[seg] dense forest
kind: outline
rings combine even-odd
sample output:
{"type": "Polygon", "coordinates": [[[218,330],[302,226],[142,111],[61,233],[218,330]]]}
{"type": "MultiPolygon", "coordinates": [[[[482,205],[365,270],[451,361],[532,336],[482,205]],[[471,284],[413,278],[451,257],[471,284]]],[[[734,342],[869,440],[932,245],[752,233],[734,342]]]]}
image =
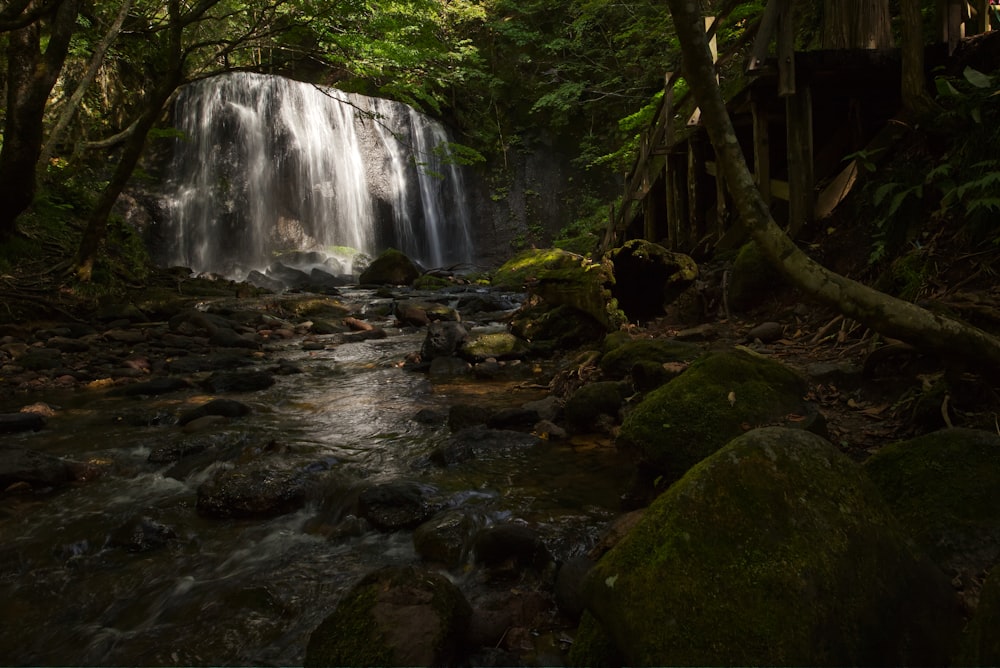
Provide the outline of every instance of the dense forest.
{"type": "Polygon", "coordinates": [[[995,269],[1000,250],[1000,11],[988,0],[49,0],[0,0],[0,435],[0,590],[9,610],[0,626],[0,663],[49,665],[997,665],[1000,611],[1000,521],[998,517],[1000,298],[995,269]],[[353,245],[309,226],[376,230],[353,245]],[[378,174],[347,194],[331,174],[346,164],[352,176],[378,174]],[[218,250],[230,252],[227,266],[193,262],[218,250]],[[250,245],[254,263],[233,260],[250,245]]]}

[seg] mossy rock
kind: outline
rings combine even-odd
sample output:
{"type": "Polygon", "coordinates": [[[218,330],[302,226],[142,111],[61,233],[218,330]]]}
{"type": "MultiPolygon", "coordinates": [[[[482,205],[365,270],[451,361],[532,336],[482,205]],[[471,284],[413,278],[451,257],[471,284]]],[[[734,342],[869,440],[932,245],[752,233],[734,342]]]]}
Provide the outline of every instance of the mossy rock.
{"type": "Polygon", "coordinates": [[[799,430],[771,426],[743,434],[700,463],[653,502],[634,529],[599,561],[583,581],[586,604],[630,665],[943,665],[954,651],[961,624],[957,602],[946,577],[927,559],[913,554],[899,524],[875,488],[856,464],[819,436],[799,430]]]}
{"type": "Polygon", "coordinates": [[[351,309],[336,299],[311,295],[290,295],[281,297],[278,303],[283,310],[302,318],[321,318],[331,320],[342,318],[350,314],[351,309]]]}
{"type": "Polygon", "coordinates": [[[961,653],[951,665],[972,666],[996,666],[1000,665],[1000,603],[1000,569],[994,568],[986,580],[981,591],[978,608],[967,626],[963,635],[961,653]]]}
{"type": "Polygon", "coordinates": [[[530,352],[531,348],[527,342],[508,332],[495,332],[491,333],[473,333],[460,347],[459,353],[463,358],[472,362],[481,362],[491,358],[502,360],[524,359],[530,352]]]}
{"type": "Polygon", "coordinates": [[[671,362],[685,362],[694,360],[702,353],[702,349],[695,344],[669,339],[632,339],[622,343],[605,353],[600,362],[600,368],[607,378],[623,378],[640,362],[654,362],[660,364],[671,362]]]}
{"type": "Polygon", "coordinates": [[[748,243],[741,248],[733,264],[728,289],[729,306],[736,311],[745,311],[761,304],[768,297],[774,294],[777,287],[784,285],[783,278],[762,255],[754,243],[748,243]]]}
{"type": "Polygon", "coordinates": [[[469,605],[457,587],[441,574],[412,567],[385,567],[366,576],[345,595],[336,608],[311,634],[306,651],[304,666],[411,666],[452,665],[458,662],[471,611],[469,605]]]}
{"type": "Polygon", "coordinates": [[[395,249],[388,249],[371,262],[359,277],[359,283],[365,285],[411,285],[420,275],[420,271],[408,256],[395,249]]]}
{"type": "Polygon", "coordinates": [[[584,256],[588,256],[594,253],[598,248],[600,244],[600,240],[597,235],[588,232],[577,236],[557,239],[552,242],[554,246],[563,250],[584,256]]]}
{"type": "Polygon", "coordinates": [[[454,287],[454,283],[444,278],[430,274],[423,274],[416,279],[412,285],[413,289],[428,291],[435,291],[454,287]]]}
{"type": "Polygon", "coordinates": [[[655,243],[639,239],[635,239],[607,252],[606,257],[613,267],[614,283],[611,291],[629,321],[645,320],[665,314],[665,307],[671,303],[689,287],[699,275],[697,263],[689,256],[669,250],[655,243]]]}
{"type": "Polygon", "coordinates": [[[619,412],[625,401],[631,393],[631,389],[627,383],[615,381],[599,381],[584,385],[577,389],[567,400],[564,407],[564,414],[567,425],[571,431],[579,433],[588,431],[595,427],[601,415],[609,415],[617,421],[619,412]]]}
{"type": "Polygon", "coordinates": [[[567,665],[574,666],[588,666],[592,668],[608,668],[620,666],[624,663],[613,641],[601,625],[591,613],[585,611],[581,619],[572,645],[567,658],[567,665]]]}
{"type": "Polygon", "coordinates": [[[650,393],[625,419],[618,438],[620,445],[636,450],[645,465],[664,476],[668,482],[680,477],[692,466],[750,428],[777,423],[790,414],[805,415],[808,409],[802,398],[807,388],[805,380],[794,371],[779,363],[743,349],[711,353],[698,359],[678,377],[650,393]]]}
{"type": "Polygon", "coordinates": [[[544,303],[527,305],[516,312],[511,320],[511,332],[516,336],[529,342],[537,349],[539,342],[551,342],[551,346],[564,349],[571,348],[599,340],[605,335],[606,331],[604,327],[590,316],[568,306],[552,306],[544,303]]]}
{"type": "Polygon", "coordinates": [[[494,287],[511,290],[527,289],[553,306],[563,305],[569,306],[590,316],[608,331],[615,331],[627,321],[611,291],[614,281],[611,263],[606,260],[596,263],[584,257],[558,249],[537,250],[533,249],[519,254],[498,269],[494,278],[494,287]]]}
{"type": "Polygon", "coordinates": [[[866,461],[864,467],[898,517],[919,545],[947,573],[959,572],[968,580],[1000,561],[1000,436],[991,432],[956,427],[885,446],[866,461]]]}

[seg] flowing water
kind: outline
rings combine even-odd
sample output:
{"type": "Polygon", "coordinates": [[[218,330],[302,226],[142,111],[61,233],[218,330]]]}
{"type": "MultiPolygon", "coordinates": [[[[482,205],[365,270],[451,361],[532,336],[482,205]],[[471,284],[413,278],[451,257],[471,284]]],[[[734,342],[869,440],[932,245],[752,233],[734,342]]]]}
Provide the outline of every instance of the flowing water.
{"type": "MultiPolygon", "coordinates": [[[[359,489],[379,481],[412,480],[431,489],[445,508],[459,508],[481,526],[512,519],[536,527],[556,558],[563,559],[585,550],[617,509],[629,470],[611,448],[555,442],[443,468],[427,464],[427,454],[448,436],[447,427],[422,424],[412,419],[421,408],[444,410],[453,403],[479,403],[500,408],[540,398],[532,372],[523,380],[432,382],[428,376],[398,368],[405,355],[419,349],[423,334],[392,331],[391,337],[305,352],[300,341],[287,342],[270,354],[269,365],[283,358],[298,365],[304,373],[280,377],[270,390],[230,396],[253,406],[253,414],[196,436],[203,439],[258,445],[280,442],[282,460],[317,474],[305,508],[266,520],[224,520],[201,516],[195,508],[197,486],[210,476],[217,463],[183,472],[147,462],[151,451],[185,437],[170,416],[208,399],[194,390],[144,399],[116,398],[92,391],[43,397],[59,409],[40,432],[4,436],[5,442],[95,464],[105,472],[100,477],[48,495],[9,495],[0,499],[0,661],[6,665],[301,665],[309,633],[333,610],[341,593],[366,573],[380,565],[419,563],[410,532],[339,531],[359,489]],[[157,548],[131,552],[116,538],[143,517],[171,534],[157,548]]],[[[462,588],[476,573],[470,562],[447,573],[462,588]]],[[[0,407],[0,412],[12,411],[35,397],[0,407]]]]}
{"type": "Polygon", "coordinates": [[[156,250],[160,262],[243,280],[251,270],[264,271],[277,251],[351,249],[373,256],[392,246],[429,268],[470,262],[473,258],[471,220],[463,171],[452,157],[448,132],[440,123],[401,103],[320,87],[277,76],[233,72],[184,87],[173,111],[180,138],[176,141],[166,205],[169,213],[157,234],[160,241],[156,250]]]}

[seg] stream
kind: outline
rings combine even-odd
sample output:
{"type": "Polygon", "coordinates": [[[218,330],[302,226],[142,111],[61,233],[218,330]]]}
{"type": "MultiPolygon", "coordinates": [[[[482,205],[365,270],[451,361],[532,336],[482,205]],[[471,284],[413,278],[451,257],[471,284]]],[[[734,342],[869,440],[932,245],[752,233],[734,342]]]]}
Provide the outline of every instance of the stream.
{"type": "MultiPolygon", "coordinates": [[[[525,362],[526,376],[503,380],[441,379],[400,368],[405,357],[421,348],[424,330],[401,330],[383,320],[388,337],[306,350],[299,337],[268,345],[267,364],[294,364],[302,373],[276,376],[276,384],[258,392],[208,394],[195,388],[161,396],[119,397],[100,391],[73,391],[18,398],[0,404],[0,412],[13,412],[37,400],[58,408],[42,430],[1,436],[5,443],[97,465],[103,474],[49,494],[9,494],[0,498],[0,664],[13,665],[302,665],[310,632],[334,609],[340,596],[364,575],[382,565],[420,564],[410,531],[383,533],[352,521],[350,510],[360,490],[380,482],[411,480],[426,488],[443,510],[462,510],[479,528],[512,521],[534,527],[558,562],[585,552],[616,514],[631,468],[612,448],[593,439],[577,438],[483,456],[448,467],[429,464],[428,455],[451,435],[446,424],[414,420],[426,408],[444,415],[453,404],[478,404],[499,410],[543,398],[548,362],[525,362]],[[304,508],[268,519],[218,519],[196,510],[197,489],[223,462],[214,462],[179,473],[173,464],[151,464],[149,453],[178,441],[181,431],[172,416],[217,396],[235,398],[253,407],[250,415],[200,432],[197,437],[218,443],[278,447],[284,460],[315,474],[304,508]],[[136,526],[144,527],[151,549],[128,549],[136,526]]],[[[471,553],[461,566],[443,571],[465,592],[483,586],[471,553]]],[[[360,304],[375,299],[372,292],[355,288],[349,296],[360,304]]]]}

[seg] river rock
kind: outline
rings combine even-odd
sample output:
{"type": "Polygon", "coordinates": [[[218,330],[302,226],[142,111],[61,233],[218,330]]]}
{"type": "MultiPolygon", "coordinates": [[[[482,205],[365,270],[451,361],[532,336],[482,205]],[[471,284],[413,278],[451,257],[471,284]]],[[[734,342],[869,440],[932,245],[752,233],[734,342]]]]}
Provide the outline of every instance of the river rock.
{"type": "Polygon", "coordinates": [[[428,362],[438,357],[450,357],[456,354],[468,336],[468,332],[463,323],[447,321],[432,322],[428,327],[420,353],[423,361],[428,362]]]}
{"type": "Polygon", "coordinates": [[[458,376],[469,375],[472,371],[472,367],[467,361],[461,358],[453,356],[437,356],[432,359],[429,366],[428,371],[429,376],[434,379],[440,379],[458,376]]]}
{"type": "Polygon", "coordinates": [[[628,396],[633,393],[627,383],[615,381],[598,381],[581,386],[570,395],[564,406],[564,415],[569,432],[582,433],[592,431],[600,424],[603,416],[609,416],[614,422],[618,421],[620,412],[628,396]]]}
{"type": "Polygon", "coordinates": [[[441,446],[433,451],[430,456],[431,461],[442,466],[452,466],[472,459],[496,457],[515,451],[538,446],[544,441],[532,434],[509,430],[490,429],[484,426],[474,426],[456,432],[441,446]]]}
{"type": "Polygon", "coordinates": [[[64,486],[75,479],[74,464],[60,458],[41,452],[20,447],[2,446],[0,450],[0,493],[13,485],[23,483],[35,489],[55,488],[64,486]]]}
{"type": "Polygon", "coordinates": [[[478,333],[473,332],[460,346],[460,355],[471,362],[482,362],[488,359],[503,360],[524,359],[530,352],[531,348],[527,342],[508,332],[478,333]]]}
{"type": "Polygon", "coordinates": [[[281,515],[300,509],[306,502],[306,478],[299,472],[275,468],[267,462],[255,462],[217,471],[214,475],[198,487],[196,508],[200,514],[220,518],[263,518],[281,515]]]}
{"type": "Polygon", "coordinates": [[[513,407],[498,411],[490,416],[487,422],[487,426],[492,429],[507,429],[526,432],[531,432],[535,425],[540,419],[538,412],[532,409],[521,407],[513,407]]]}
{"type": "Polygon", "coordinates": [[[491,412],[488,408],[473,404],[454,404],[449,407],[447,421],[450,431],[457,432],[467,428],[479,425],[485,425],[490,418],[491,412]]]}
{"type": "Polygon", "coordinates": [[[368,575],[346,593],[333,612],[310,634],[304,666],[446,666],[459,664],[463,656],[463,642],[467,631],[471,610],[461,591],[444,576],[431,571],[409,567],[386,567],[368,575]]]}
{"type": "Polygon", "coordinates": [[[145,382],[135,383],[113,388],[108,392],[108,396],[155,396],[175,392],[193,387],[186,379],[174,377],[163,377],[153,379],[145,382]]]}
{"type": "Polygon", "coordinates": [[[372,261],[359,277],[358,282],[363,285],[410,285],[420,276],[420,271],[410,258],[398,250],[388,249],[372,261]]]}
{"type": "Polygon", "coordinates": [[[457,568],[463,564],[470,545],[474,526],[472,519],[465,513],[459,510],[449,510],[433,517],[416,528],[413,533],[414,548],[422,560],[443,565],[448,568],[457,568]]]}
{"type": "Polygon", "coordinates": [[[440,508],[430,500],[435,490],[429,486],[410,481],[392,481],[367,488],[358,496],[358,514],[381,532],[389,532],[415,528],[429,519],[440,508]]]}
{"type": "Polygon", "coordinates": [[[510,322],[511,332],[521,339],[531,342],[533,351],[541,352],[550,349],[570,349],[600,340],[606,333],[605,327],[592,317],[569,306],[554,306],[543,304],[527,304],[513,315],[510,322]]]}
{"type": "Polygon", "coordinates": [[[40,414],[32,412],[20,412],[18,413],[0,414],[0,434],[11,433],[15,433],[25,431],[39,431],[45,424],[44,416],[40,414]]]}
{"type": "Polygon", "coordinates": [[[476,535],[474,544],[475,562],[492,570],[531,569],[541,572],[552,560],[552,556],[537,531],[525,525],[511,522],[481,529],[476,535]]]}
{"type": "Polygon", "coordinates": [[[961,589],[972,608],[978,588],[975,580],[1000,561],[1000,436],[992,432],[953,427],[882,447],[864,463],[864,468],[919,547],[926,552],[961,589]]]}
{"type": "Polygon", "coordinates": [[[731,439],[756,426],[786,422],[786,417],[803,419],[810,411],[802,398],[807,390],[805,380],[794,371],[775,361],[744,350],[710,353],[695,362],[677,378],[649,394],[624,420],[617,441],[620,446],[631,449],[638,454],[644,466],[664,476],[664,482],[668,483],[680,477],[692,466],[717,450],[731,439]]]}
{"type": "Polygon", "coordinates": [[[202,382],[202,386],[209,392],[251,392],[266,389],[272,386],[275,382],[273,375],[267,371],[255,370],[241,371],[218,372],[214,373],[208,378],[202,382]]]}
{"type": "Polygon", "coordinates": [[[173,529],[149,517],[143,516],[133,518],[113,531],[108,538],[106,545],[135,553],[143,553],[164,547],[171,541],[177,539],[177,534],[173,529]]]}
{"type": "MultiPolygon", "coordinates": [[[[635,665],[945,665],[955,647],[961,625],[956,597],[945,577],[930,561],[914,554],[904,533],[876,489],[856,464],[823,439],[806,431],[765,427],[740,436],[688,472],[650,506],[636,527],[596,564],[583,583],[587,609],[599,623],[627,664],[635,665]]],[[[605,657],[584,657],[574,651],[569,659],[593,666],[605,657]]]]}
{"type": "Polygon", "coordinates": [[[248,353],[227,351],[202,355],[189,355],[175,358],[168,361],[165,368],[171,373],[182,374],[191,374],[203,371],[215,371],[239,368],[251,364],[252,360],[248,353]]]}
{"type": "Polygon", "coordinates": [[[538,400],[524,403],[522,407],[536,412],[541,420],[555,421],[559,418],[563,411],[563,403],[557,396],[550,395],[538,400]]]}
{"type": "Polygon", "coordinates": [[[15,363],[23,369],[33,371],[42,371],[58,369],[64,364],[62,351],[54,348],[29,348],[27,352],[15,359],[15,363]]]}

